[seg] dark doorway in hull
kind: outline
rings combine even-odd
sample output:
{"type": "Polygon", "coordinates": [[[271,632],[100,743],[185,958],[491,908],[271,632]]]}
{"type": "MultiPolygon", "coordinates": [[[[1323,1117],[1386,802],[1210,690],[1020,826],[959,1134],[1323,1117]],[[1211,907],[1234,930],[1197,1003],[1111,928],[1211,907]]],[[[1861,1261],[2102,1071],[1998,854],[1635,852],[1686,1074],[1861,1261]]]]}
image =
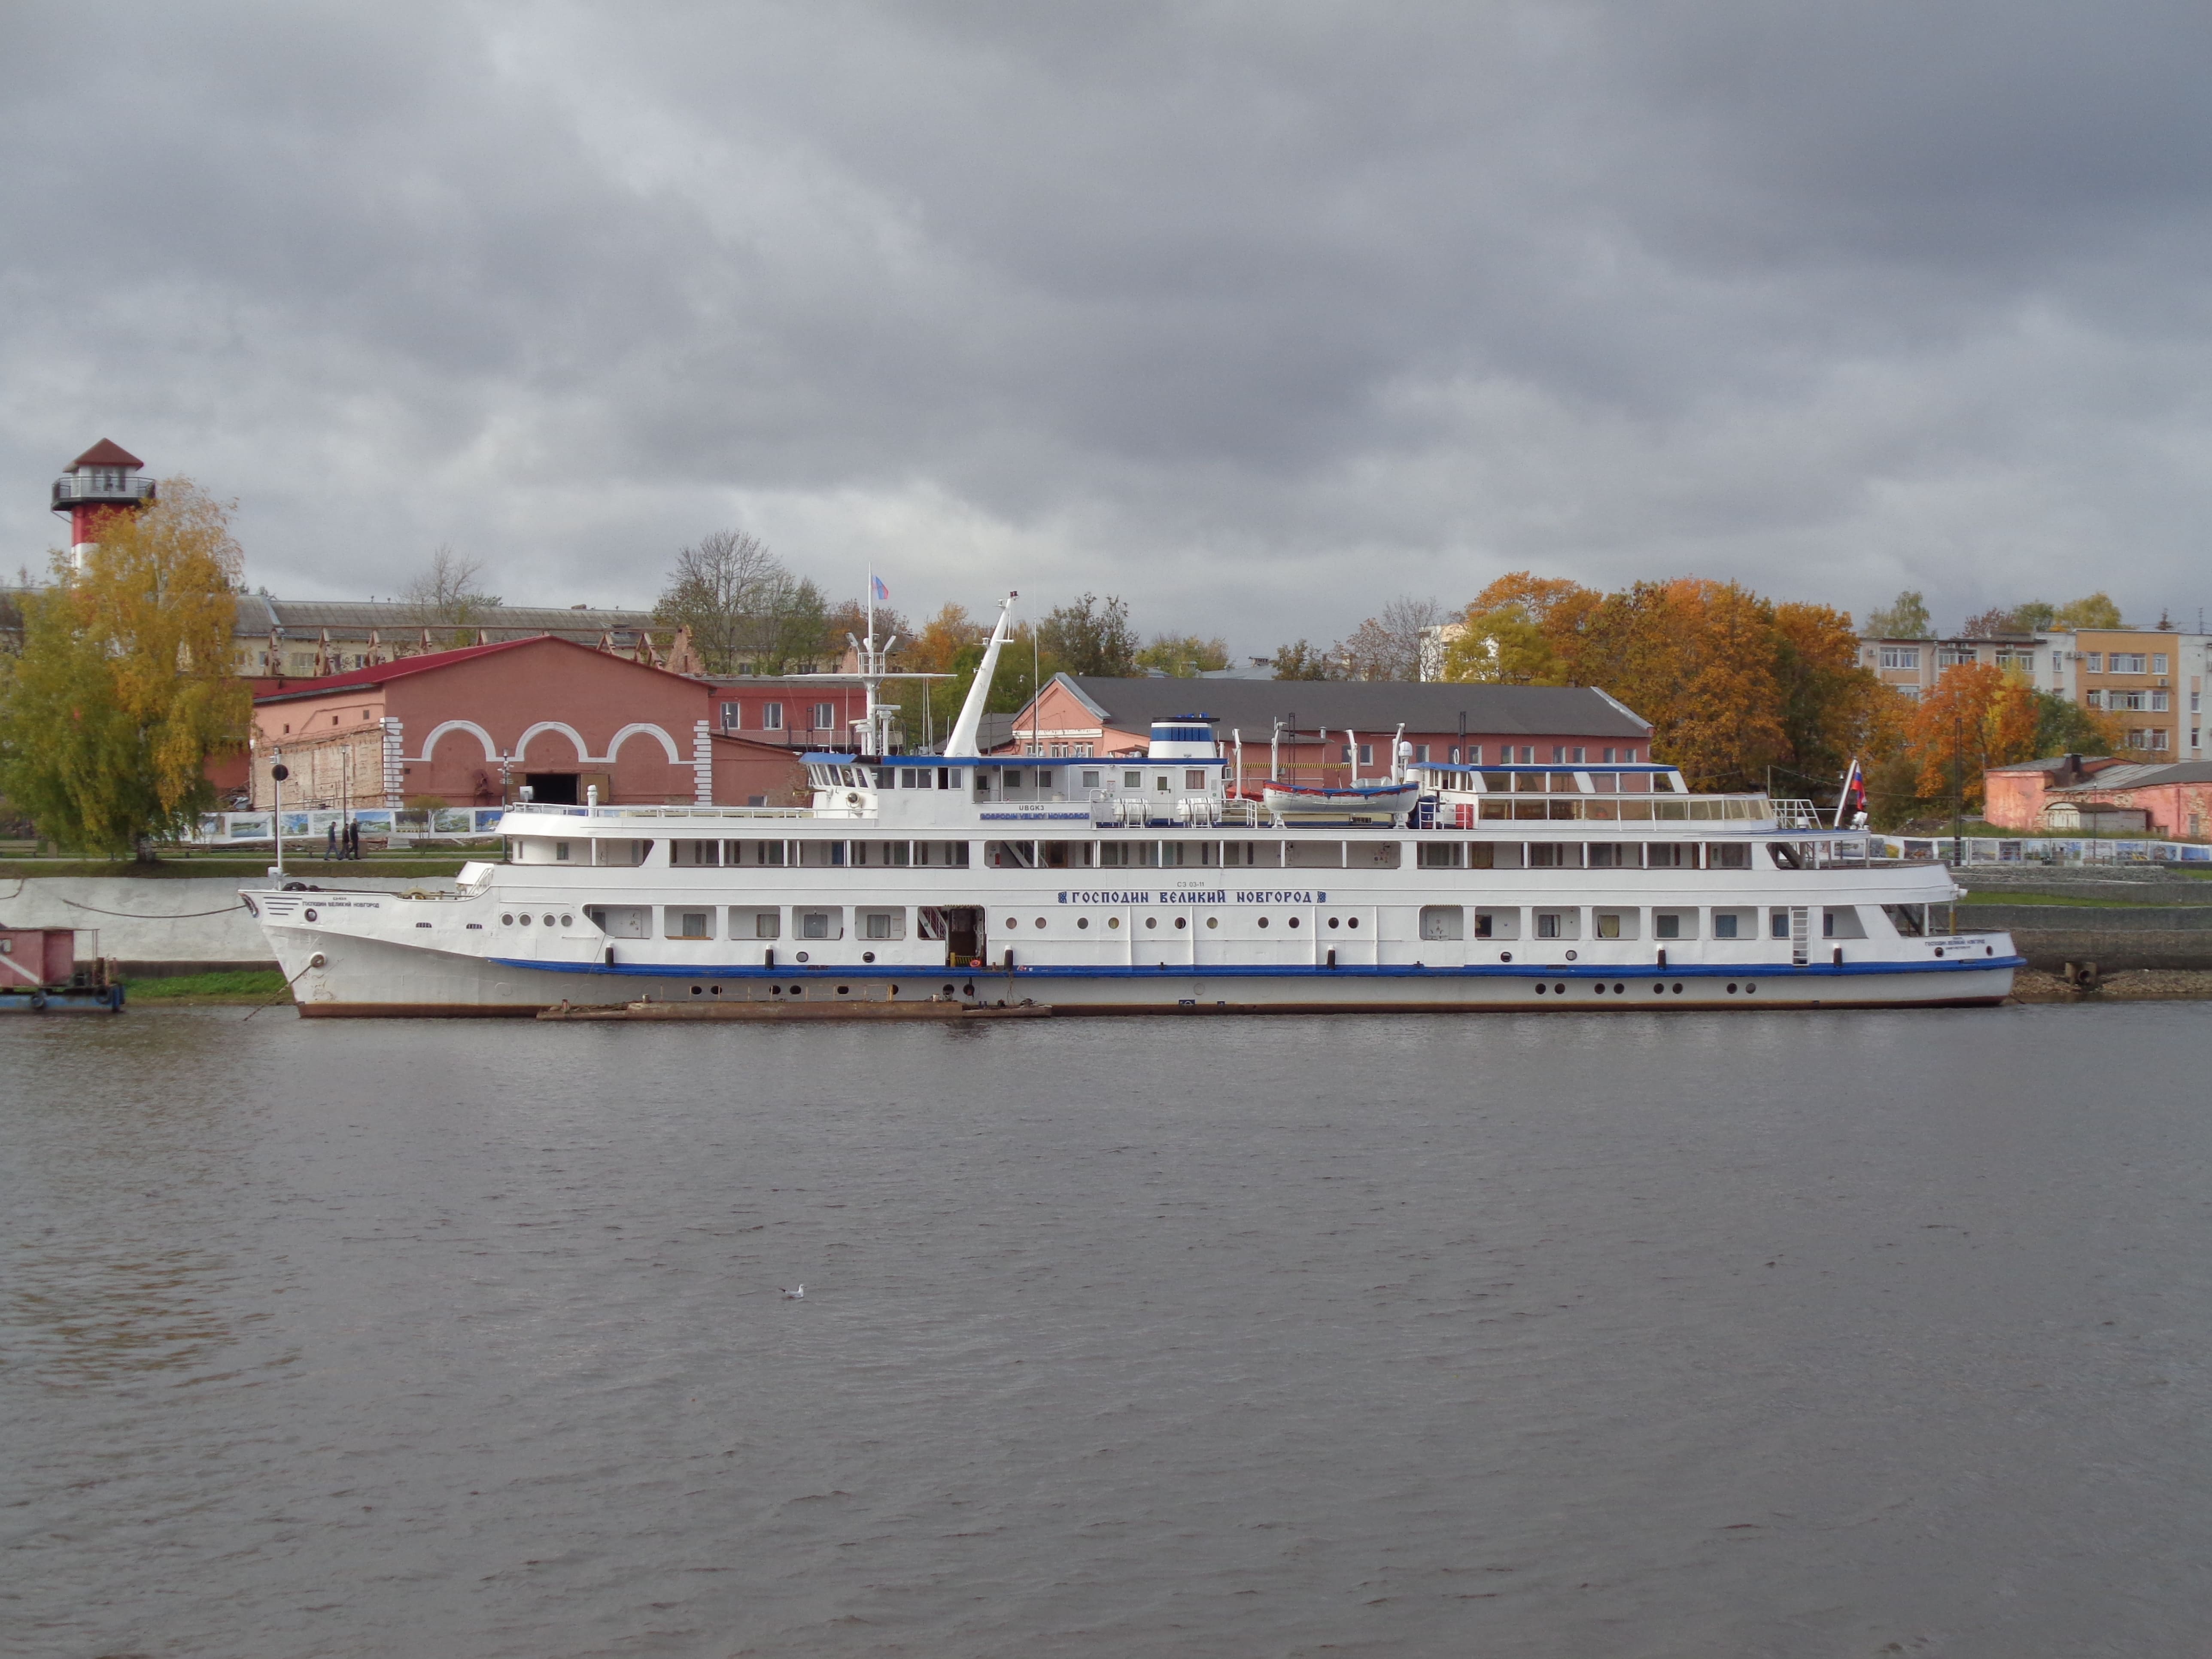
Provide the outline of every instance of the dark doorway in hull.
{"type": "Polygon", "coordinates": [[[983,954],[985,941],[984,911],[974,907],[924,907],[921,912],[921,927],[923,938],[943,940],[945,945],[947,966],[965,967],[983,954]]]}
{"type": "Polygon", "coordinates": [[[532,799],[537,803],[569,805],[580,804],[579,779],[576,773],[526,773],[522,781],[532,789],[532,799]]]}

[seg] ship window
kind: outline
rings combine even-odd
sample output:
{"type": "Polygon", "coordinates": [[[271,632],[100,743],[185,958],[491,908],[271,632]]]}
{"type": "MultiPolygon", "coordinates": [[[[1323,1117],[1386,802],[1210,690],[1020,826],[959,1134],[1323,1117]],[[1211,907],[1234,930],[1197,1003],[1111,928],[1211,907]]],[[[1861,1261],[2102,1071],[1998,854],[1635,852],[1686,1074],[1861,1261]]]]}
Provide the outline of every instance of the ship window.
{"type": "Polygon", "coordinates": [[[1162,774],[1156,776],[1156,793],[1162,794],[1172,793],[1169,775],[1162,774]]]}
{"type": "Polygon", "coordinates": [[[1050,769],[1040,769],[1036,775],[1036,786],[1040,792],[1051,789],[1054,786],[1054,772],[1050,769]]]}
{"type": "Polygon", "coordinates": [[[1883,904],[1882,908],[1900,936],[1910,938],[1923,937],[1928,931],[1926,921],[1927,907],[1920,905],[1883,904]]]}
{"type": "Polygon", "coordinates": [[[970,844],[964,841],[952,842],[918,842],[912,843],[911,855],[915,866],[967,868],[970,861],[970,844]]]}
{"type": "Polygon", "coordinates": [[[1474,913],[1474,936],[1478,939],[1516,939],[1520,933],[1520,910],[1514,908],[1480,908],[1474,913]]]}
{"type": "Polygon", "coordinates": [[[1757,914],[1750,910],[1728,910],[1716,909],[1712,914],[1712,937],[1717,939],[1734,939],[1751,937],[1757,914]]]}
{"type": "Polygon", "coordinates": [[[1206,787],[1206,773],[1202,769],[1187,769],[1184,774],[1184,786],[1187,789],[1201,790],[1206,787]]]}
{"type": "Polygon", "coordinates": [[[1532,868],[1550,868],[1578,867],[1581,862],[1581,845],[1577,843],[1541,842],[1527,844],[1527,866],[1532,868]]]}
{"type": "Polygon", "coordinates": [[[994,841],[986,842],[985,867],[992,868],[1033,869],[1037,867],[1036,843],[1028,841],[994,841]]]}
{"type": "Polygon", "coordinates": [[[1663,940],[1673,940],[1695,938],[1697,934],[1697,912],[1691,910],[1654,910],[1654,938],[1663,940]]]}
{"type": "Polygon", "coordinates": [[[796,910],[797,937],[807,940],[834,940],[842,937],[842,908],[830,908],[796,910]]]}
{"type": "Polygon", "coordinates": [[[1773,842],[1767,845],[1777,867],[1793,870],[1804,868],[1804,862],[1795,845],[1784,842],[1773,842]]]}
{"type": "Polygon", "coordinates": [[[848,860],[848,846],[843,840],[831,841],[810,841],[796,843],[799,855],[797,860],[801,866],[810,867],[834,867],[845,866],[848,860]]]}
{"type": "Polygon", "coordinates": [[[1431,941],[1449,941],[1462,939],[1463,933],[1463,912],[1459,906],[1430,906],[1422,908],[1419,921],[1421,939],[1431,941]]]}
{"type": "Polygon", "coordinates": [[[1823,914],[1823,937],[1829,939],[1860,939],[1868,937],[1856,907],[1839,907],[1826,909],[1823,914]]]}
{"type": "Polygon", "coordinates": [[[1617,912],[1601,911],[1594,914],[1595,937],[1607,939],[1635,939],[1638,935],[1638,914],[1632,910],[1624,910],[1617,912]]]}
{"type": "Polygon", "coordinates": [[[1041,868],[1080,868],[1091,866],[1095,855],[1095,844],[1086,842],[1050,842],[1037,844],[1041,868]]]}
{"type": "Polygon", "coordinates": [[[773,940],[781,936],[781,912],[775,908],[744,908],[732,907],[728,918],[728,938],[733,940],[743,939],[773,940]]]}
{"type": "Polygon", "coordinates": [[[556,842],[555,846],[555,861],[569,861],[571,854],[571,843],[568,842],[556,842]]]}
{"type": "Polygon", "coordinates": [[[1466,844],[1455,842],[1425,842],[1419,844],[1418,866],[1422,868],[1450,869],[1465,867],[1466,844]]]}
{"type": "Polygon", "coordinates": [[[1785,939],[1790,938],[1790,911],[1786,908],[1777,908],[1770,911],[1769,921],[1769,936],[1775,939],[1785,939]]]}
{"type": "Polygon", "coordinates": [[[1230,842],[1222,844],[1222,861],[1226,867],[1249,867],[1256,866],[1261,861],[1257,854],[1258,843],[1252,842],[1230,842]]]}
{"type": "Polygon", "coordinates": [[[1616,843],[1589,843],[1585,850],[1585,864],[1589,868],[1620,868],[1632,866],[1633,849],[1632,846],[1616,843]]]}
{"type": "Polygon", "coordinates": [[[896,941],[905,938],[905,912],[903,908],[866,909],[860,913],[862,934],[866,939],[877,941],[896,941]]]}
{"type": "Polygon", "coordinates": [[[1644,860],[1646,868],[1694,868],[1696,865],[1693,845],[1686,843],[1648,843],[1644,848],[1644,860]]]}
{"type": "Polygon", "coordinates": [[[1024,774],[1020,769],[1010,769],[1002,772],[1002,789],[1008,791],[1018,790],[1024,787],[1024,774]]]}
{"type": "Polygon", "coordinates": [[[1540,909],[1535,912],[1535,938],[1550,939],[1573,939],[1579,937],[1579,911],[1573,909],[1547,910],[1540,909]]]}
{"type": "MultiPolygon", "coordinates": [[[[684,868],[716,866],[720,863],[721,846],[719,841],[678,839],[671,842],[671,863],[672,866],[684,868]]],[[[565,847],[560,856],[566,857],[565,847]]]]}
{"type": "Polygon", "coordinates": [[[704,909],[691,909],[670,907],[665,911],[664,929],[666,938],[684,939],[704,939],[711,938],[713,913],[704,909]]]}
{"type": "Polygon", "coordinates": [[[1081,773],[1081,787],[1087,789],[1096,789],[1102,787],[1102,774],[1093,769],[1081,773]]]}
{"type": "Polygon", "coordinates": [[[746,839],[728,841],[725,848],[725,860],[730,866],[782,866],[787,862],[786,843],[781,840],[746,839]]]}
{"type": "Polygon", "coordinates": [[[1143,779],[1140,771],[1127,771],[1123,774],[1123,787],[1141,789],[1143,779]]]}
{"type": "Polygon", "coordinates": [[[1710,843],[1707,848],[1706,867],[1710,869],[1747,869],[1751,867],[1750,849],[1747,844],[1739,843],[1710,843]]]}

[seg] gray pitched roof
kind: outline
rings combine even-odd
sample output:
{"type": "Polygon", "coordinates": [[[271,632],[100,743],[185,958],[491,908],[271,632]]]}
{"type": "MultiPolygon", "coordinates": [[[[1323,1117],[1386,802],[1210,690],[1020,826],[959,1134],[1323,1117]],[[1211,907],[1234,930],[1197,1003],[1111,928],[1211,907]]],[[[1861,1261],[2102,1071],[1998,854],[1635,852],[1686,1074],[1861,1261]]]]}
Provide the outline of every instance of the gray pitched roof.
{"type": "MultiPolygon", "coordinates": [[[[2081,791],[2094,793],[2172,784],[2212,782],[2212,761],[2156,763],[2135,763],[2113,767],[2099,773],[2077,787],[2081,791]]],[[[2054,796],[2076,793],[2075,789],[2051,791],[2054,796]]]]}
{"type": "Polygon", "coordinates": [[[1402,721],[1410,732],[1454,732],[1463,712],[1468,732],[1499,735],[1555,734],[1635,739],[1649,738],[1650,724],[1597,689],[1491,685],[1479,684],[1101,678],[1056,676],[1101,715],[1103,721],[1125,731],[1144,731],[1154,720],[1187,714],[1207,714],[1218,720],[1223,732],[1241,729],[1247,740],[1270,732],[1276,720],[1294,720],[1300,732],[1322,728],[1388,732],[1402,721]]]}
{"type": "MultiPolygon", "coordinates": [[[[280,625],[289,637],[313,639],[327,629],[336,635],[364,636],[371,628],[400,639],[428,625],[434,630],[452,629],[452,623],[425,620],[420,608],[403,601],[289,600],[256,593],[239,596],[236,631],[240,635],[264,636],[280,625]]],[[[650,612],[629,610],[501,605],[484,608],[472,615],[465,626],[487,629],[495,637],[514,637],[551,633],[592,643],[603,633],[634,631],[650,624],[650,612]]]]}

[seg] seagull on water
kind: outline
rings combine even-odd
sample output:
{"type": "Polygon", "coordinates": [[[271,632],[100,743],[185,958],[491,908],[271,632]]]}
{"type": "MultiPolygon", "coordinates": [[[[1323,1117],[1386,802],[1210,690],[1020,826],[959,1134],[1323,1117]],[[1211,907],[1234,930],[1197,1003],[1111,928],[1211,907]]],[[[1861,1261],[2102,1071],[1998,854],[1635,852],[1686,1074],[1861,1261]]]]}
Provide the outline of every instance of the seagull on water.
{"type": "Polygon", "coordinates": [[[780,1287],[781,1294],[783,1299],[804,1299],[805,1292],[803,1284],[793,1287],[780,1287]]]}

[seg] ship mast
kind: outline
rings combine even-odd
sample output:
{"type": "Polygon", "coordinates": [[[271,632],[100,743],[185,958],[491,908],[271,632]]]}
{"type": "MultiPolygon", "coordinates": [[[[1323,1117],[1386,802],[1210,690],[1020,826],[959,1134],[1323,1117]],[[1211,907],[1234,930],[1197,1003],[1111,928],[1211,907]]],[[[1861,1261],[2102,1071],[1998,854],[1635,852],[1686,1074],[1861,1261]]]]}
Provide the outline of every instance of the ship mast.
{"type": "Polygon", "coordinates": [[[875,622],[875,578],[871,571],[867,607],[867,630],[865,641],[855,641],[850,633],[846,635],[860,662],[858,677],[864,688],[866,702],[860,750],[864,756],[878,757],[890,751],[888,729],[896,709],[878,702],[878,688],[886,673],[886,660],[896,642],[896,635],[878,646],[875,622]]]}
{"type": "Polygon", "coordinates": [[[979,756],[978,732],[1000,653],[1008,635],[1012,606],[1019,592],[1012,592],[1001,603],[1001,611],[955,726],[943,752],[947,757],[979,756]]]}

